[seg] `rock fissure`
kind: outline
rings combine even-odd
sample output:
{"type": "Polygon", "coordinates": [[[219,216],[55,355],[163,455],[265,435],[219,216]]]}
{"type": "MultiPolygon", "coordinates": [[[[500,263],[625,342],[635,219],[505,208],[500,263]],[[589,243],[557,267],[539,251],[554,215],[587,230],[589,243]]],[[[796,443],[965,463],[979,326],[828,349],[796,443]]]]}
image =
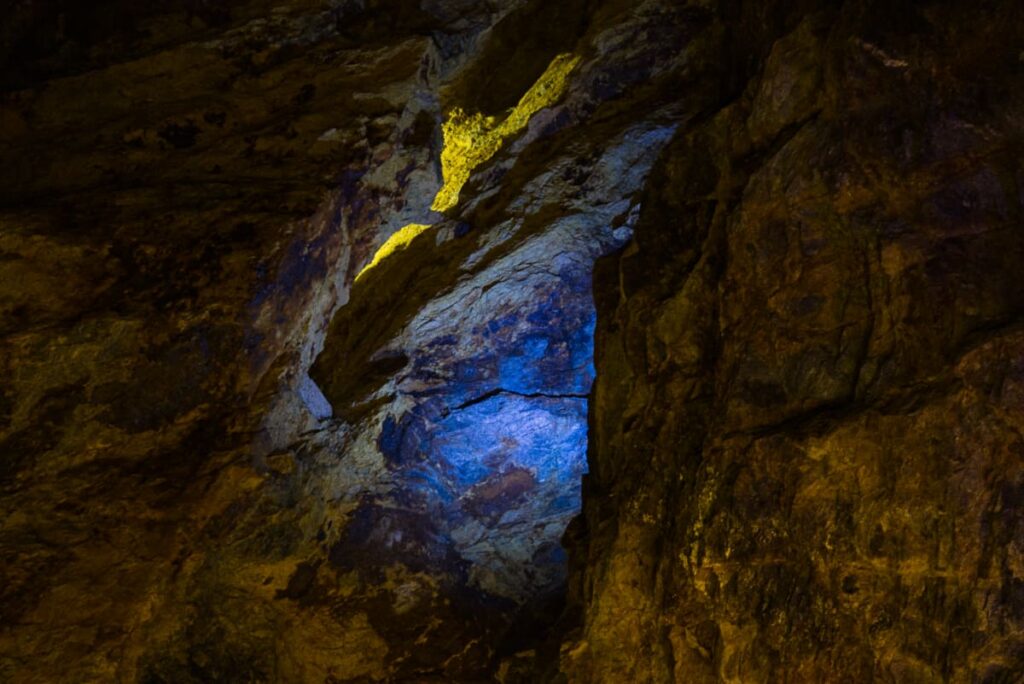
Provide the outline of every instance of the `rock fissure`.
{"type": "Polygon", "coordinates": [[[477,397],[462,403],[449,409],[451,412],[463,410],[472,406],[488,400],[496,396],[503,395],[517,396],[528,399],[537,399],[541,398],[552,399],[588,399],[590,394],[568,393],[555,393],[537,392],[527,393],[519,392],[502,388],[498,388],[489,391],[477,397]]]}

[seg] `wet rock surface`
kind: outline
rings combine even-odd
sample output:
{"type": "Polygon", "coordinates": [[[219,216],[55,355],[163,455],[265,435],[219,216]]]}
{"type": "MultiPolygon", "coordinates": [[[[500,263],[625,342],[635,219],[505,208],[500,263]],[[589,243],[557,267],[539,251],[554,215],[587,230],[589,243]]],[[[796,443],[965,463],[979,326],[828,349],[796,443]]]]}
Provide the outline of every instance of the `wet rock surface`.
{"type": "Polygon", "coordinates": [[[0,680],[16,682],[725,681],[1015,682],[1024,667],[1022,516],[1024,477],[1024,282],[1021,278],[1022,9],[1013,3],[762,2],[424,0],[106,2],[14,2],[0,32],[0,535],[0,680]],[[500,120],[562,54],[574,56],[563,90],[471,172],[454,208],[437,213],[445,116],[456,108],[500,120]],[[409,223],[427,227],[364,273],[379,248],[409,223]]]}

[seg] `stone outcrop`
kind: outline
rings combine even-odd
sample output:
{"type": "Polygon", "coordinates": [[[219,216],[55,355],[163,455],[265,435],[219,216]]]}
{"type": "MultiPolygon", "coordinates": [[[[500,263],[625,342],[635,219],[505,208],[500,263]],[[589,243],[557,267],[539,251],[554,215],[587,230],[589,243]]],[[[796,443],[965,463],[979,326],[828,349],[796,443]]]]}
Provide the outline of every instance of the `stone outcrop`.
{"type": "Polygon", "coordinates": [[[1016,2],[708,1],[261,0],[87,3],[16,1],[0,24],[0,524],[0,680],[16,682],[456,681],[681,682],[1014,682],[1024,670],[1024,294],[1020,152],[1024,120],[1024,11],[1016,2]],[[483,148],[439,204],[454,123],[483,148]]]}
{"type": "Polygon", "coordinates": [[[807,682],[1011,682],[1023,672],[1024,606],[1021,602],[1022,365],[1024,361],[1020,165],[1017,152],[1022,130],[1020,7],[996,2],[985,16],[954,2],[917,7],[856,3],[805,14],[768,4],[775,26],[750,7],[723,25],[723,48],[741,71],[724,74],[735,94],[710,110],[702,108],[722,91],[691,92],[695,115],[683,124],[647,186],[633,244],[599,269],[595,401],[584,523],[575,531],[576,597],[584,613],[583,627],[563,648],[562,665],[572,681],[807,682]]]}

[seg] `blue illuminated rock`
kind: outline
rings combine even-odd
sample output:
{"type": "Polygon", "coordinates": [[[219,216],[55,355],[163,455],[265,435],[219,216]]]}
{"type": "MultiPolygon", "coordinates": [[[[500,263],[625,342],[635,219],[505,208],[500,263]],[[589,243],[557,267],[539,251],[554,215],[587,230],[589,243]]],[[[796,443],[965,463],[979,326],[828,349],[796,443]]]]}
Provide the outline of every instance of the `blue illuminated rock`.
{"type": "Polygon", "coordinates": [[[400,424],[388,418],[381,433],[379,446],[391,465],[395,484],[422,499],[420,506],[433,512],[435,524],[447,530],[456,553],[469,563],[470,584],[495,595],[521,602],[552,592],[564,578],[564,560],[556,550],[568,519],[579,510],[581,477],[585,470],[586,426],[586,400],[579,398],[527,397],[502,392],[435,418],[417,416],[400,424]]]}
{"type": "MultiPolygon", "coordinates": [[[[551,183],[536,186],[535,212],[562,193],[575,209],[531,228],[529,215],[502,226],[502,239],[470,234],[478,246],[462,261],[467,274],[448,291],[424,302],[390,340],[373,352],[373,358],[402,360],[369,396],[339,395],[338,373],[346,371],[364,338],[354,338],[355,349],[340,347],[330,337],[314,371],[344,415],[346,405],[387,401],[369,418],[359,418],[360,430],[379,430],[375,443],[389,469],[391,494],[366,500],[359,510],[395,506],[405,511],[431,542],[387,553],[387,562],[421,564],[421,557],[445,558],[467,588],[526,605],[559,590],[566,572],[560,539],[569,521],[579,510],[581,476],[585,472],[587,396],[594,378],[593,355],[594,314],[590,275],[595,259],[621,246],[629,234],[630,200],[609,194],[605,183],[588,190],[602,201],[579,202],[580,187],[575,183],[551,183]]],[[[645,127],[624,130],[596,159],[589,176],[608,179],[618,193],[633,191],[671,133],[671,127],[645,127]]],[[[369,283],[430,257],[430,242],[397,253],[366,276],[369,283]]],[[[359,325],[361,298],[375,295],[357,288],[349,305],[334,323],[336,329],[359,325]]]]}

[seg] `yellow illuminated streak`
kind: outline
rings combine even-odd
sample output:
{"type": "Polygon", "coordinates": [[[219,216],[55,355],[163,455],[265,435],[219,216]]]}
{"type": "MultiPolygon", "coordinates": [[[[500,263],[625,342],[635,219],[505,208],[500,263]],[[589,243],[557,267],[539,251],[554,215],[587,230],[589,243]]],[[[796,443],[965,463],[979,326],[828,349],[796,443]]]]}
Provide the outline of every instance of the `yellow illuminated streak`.
{"type": "Polygon", "coordinates": [[[404,247],[416,237],[432,226],[421,224],[408,224],[392,235],[387,240],[376,252],[371,262],[366,265],[356,276],[356,282],[368,271],[377,265],[384,259],[398,249],[404,247]]]}
{"type": "MultiPolygon", "coordinates": [[[[500,124],[495,117],[486,116],[481,113],[467,114],[460,108],[454,108],[442,126],[444,144],[441,156],[442,173],[444,181],[431,206],[434,211],[444,211],[457,205],[460,191],[476,167],[492,158],[501,148],[505,140],[524,129],[532,116],[542,108],[552,105],[563,95],[568,83],[568,76],[580,61],[579,57],[567,53],[556,56],[541,76],[500,124]]],[[[391,236],[379,249],[371,262],[364,267],[357,276],[356,280],[396,250],[405,246],[430,226],[421,224],[409,224],[391,236]]]]}
{"type": "Polygon", "coordinates": [[[444,182],[431,207],[434,211],[444,211],[453,207],[458,203],[459,193],[475,168],[495,155],[501,147],[505,139],[521,131],[537,111],[554,103],[561,97],[567,87],[569,74],[581,59],[570,54],[562,54],[554,58],[546,70],[522,98],[506,119],[497,125],[495,118],[478,113],[468,115],[460,108],[453,109],[442,127],[444,142],[441,159],[444,182]]]}

